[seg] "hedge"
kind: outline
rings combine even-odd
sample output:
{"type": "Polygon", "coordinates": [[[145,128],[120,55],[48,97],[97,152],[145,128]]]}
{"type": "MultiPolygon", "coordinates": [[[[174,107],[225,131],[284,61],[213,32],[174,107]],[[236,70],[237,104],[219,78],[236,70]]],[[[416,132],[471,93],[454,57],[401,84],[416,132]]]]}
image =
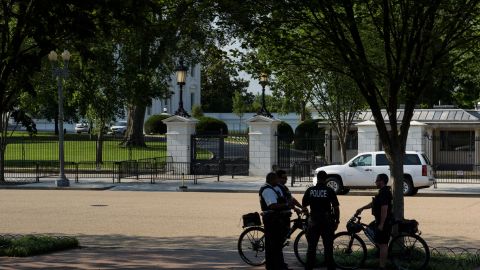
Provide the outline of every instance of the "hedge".
{"type": "Polygon", "coordinates": [[[161,114],[157,115],[153,115],[148,118],[144,125],[144,130],[146,134],[165,134],[167,131],[167,126],[161,121],[163,120],[171,116],[172,115],[164,114],[161,114]]]}
{"type": "Polygon", "coordinates": [[[225,122],[215,118],[204,116],[198,118],[199,121],[196,126],[196,133],[199,134],[228,134],[228,128],[225,122]]]}

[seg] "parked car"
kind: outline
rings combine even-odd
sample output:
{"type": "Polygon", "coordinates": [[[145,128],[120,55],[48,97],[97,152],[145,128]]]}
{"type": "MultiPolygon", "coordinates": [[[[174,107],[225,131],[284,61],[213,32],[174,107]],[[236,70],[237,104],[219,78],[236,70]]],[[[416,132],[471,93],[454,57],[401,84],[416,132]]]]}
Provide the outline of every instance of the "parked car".
{"type": "Polygon", "coordinates": [[[84,123],[77,123],[74,128],[76,133],[79,134],[85,132],[85,133],[89,133],[90,129],[89,125],[90,124],[82,122],[84,123]]]}
{"type": "MultiPolygon", "coordinates": [[[[327,186],[331,187],[338,194],[346,194],[351,189],[358,189],[375,188],[375,180],[377,175],[382,173],[390,175],[389,163],[385,154],[382,150],[377,152],[367,152],[359,154],[345,164],[341,165],[333,165],[320,167],[315,170],[315,175],[313,179],[313,184],[316,184],[316,174],[321,170],[325,171],[328,175],[327,186]]],[[[435,180],[433,175],[433,171],[429,160],[425,154],[412,151],[407,151],[404,157],[404,177],[403,190],[405,195],[414,195],[422,188],[427,188],[433,185],[435,180]]],[[[392,181],[389,181],[389,185],[392,185],[392,181]]]]}
{"type": "Polygon", "coordinates": [[[126,133],[127,127],[127,121],[116,121],[110,128],[110,133],[115,134],[120,134],[124,135],[126,133]]]}

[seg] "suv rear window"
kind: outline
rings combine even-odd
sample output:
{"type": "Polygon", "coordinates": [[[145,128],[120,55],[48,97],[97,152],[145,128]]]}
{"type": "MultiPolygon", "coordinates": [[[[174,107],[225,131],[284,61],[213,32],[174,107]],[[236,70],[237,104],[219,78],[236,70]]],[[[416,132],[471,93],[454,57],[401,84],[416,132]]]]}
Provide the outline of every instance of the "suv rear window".
{"type": "Polygon", "coordinates": [[[420,159],[417,154],[406,154],[404,158],[404,165],[421,165],[421,163],[420,159]]]}
{"type": "MultiPolygon", "coordinates": [[[[404,165],[421,165],[421,163],[420,159],[417,154],[406,154],[404,157],[404,165]]],[[[389,164],[389,162],[385,154],[377,154],[376,157],[376,166],[388,166],[389,164]]]]}

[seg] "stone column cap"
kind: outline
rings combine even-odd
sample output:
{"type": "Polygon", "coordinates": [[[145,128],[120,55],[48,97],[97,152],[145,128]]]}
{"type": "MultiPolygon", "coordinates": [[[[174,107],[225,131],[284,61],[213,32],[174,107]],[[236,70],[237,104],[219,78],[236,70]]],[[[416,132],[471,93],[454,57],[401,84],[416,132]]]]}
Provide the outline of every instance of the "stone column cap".
{"type": "Polygon", "coordinates": [[[357,126],[375,126],[375,122],[371,121],[372,120],[369,120],[365,121],[355,124],[357,126]]]}
{"type": "Polygon", "coordinates": [[[161,121],[166,124],[167,123],[181,122],[188,123],[198,123],[199,121],[195,118],[189,118],[176,115],[174,115],[170,117],[163,120],[161,121]]]}
{"type": "Polygon", "coordinates": [[[266,117],[261,115],[256,115],[252,117],[246,120],[245,119],[245,123],[280,123],[281,121],[275,118],[266,117]]]}
{"type": "Polygon", "coordinates": [[[410,126],[427,126],[428,124],[416,121],[411,121],[410,124],[410,126]]]}

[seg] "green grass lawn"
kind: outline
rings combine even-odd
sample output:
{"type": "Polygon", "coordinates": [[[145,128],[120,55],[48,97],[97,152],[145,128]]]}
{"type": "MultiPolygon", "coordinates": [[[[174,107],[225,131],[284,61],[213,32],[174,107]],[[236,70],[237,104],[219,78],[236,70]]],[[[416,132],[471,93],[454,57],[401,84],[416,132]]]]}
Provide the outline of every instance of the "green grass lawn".
{"type": "MultiPolygon", "coordinates": [[[[7,161],[12,160],[32,160],[36,161],[49,160],[58,160],[58,142],[54,137],[48,136],[36,136],[32,139],[18,136],[13,138],[7,146],[6,154],[5,158],[7,161]]],[[[138,159],[166,156],[166,144],[165,140],[152,141],[146,142],[147,147],[138,147],[128,148],[120,145],[120,140],[110,140],[103,141],[103,161],[119,161],[131,159],[135,160],[138,159]]],[[[65,162],[91,162],[96,160],[96,140],[90,140],[88,136],[73,134],[67,134],[64,144],[65,162]]]]}

